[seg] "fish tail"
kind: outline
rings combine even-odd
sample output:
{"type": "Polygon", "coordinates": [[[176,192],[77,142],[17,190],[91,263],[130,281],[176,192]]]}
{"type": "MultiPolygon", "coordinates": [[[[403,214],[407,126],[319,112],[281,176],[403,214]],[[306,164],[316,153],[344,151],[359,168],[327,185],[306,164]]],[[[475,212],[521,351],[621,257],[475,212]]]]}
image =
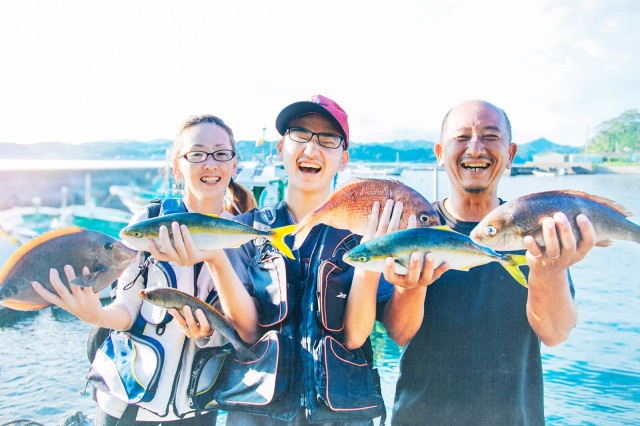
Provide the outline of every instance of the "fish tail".
{"type": "Polygon", "coordinates": [[[232,346],[234,347],[235,353],[238,358],[241,362],[245,362],[252,361],[256,360],[256,355],[244,346],[239,343],[235,342],[232,342],[232,346]]]}
{"type": "Polygon", "coordinates": [[[295,259],[290,249],[285,242],[284,239],[285,236],[290,234],[296,229],[296,225],[289,225],[273,229],[272,229],[267,239],[272,243],[274,247],[281,251],[284,255],[291,259],[295,259]]]}
{"type": "Polygon", "coordinates": [[[504,255],[505,260],[502,264],[503,266],[516,281],[520,284],[526,288],[528,288],[527,280],[522,272],[518,267],[526,264],[526,255],[504,255]]]}

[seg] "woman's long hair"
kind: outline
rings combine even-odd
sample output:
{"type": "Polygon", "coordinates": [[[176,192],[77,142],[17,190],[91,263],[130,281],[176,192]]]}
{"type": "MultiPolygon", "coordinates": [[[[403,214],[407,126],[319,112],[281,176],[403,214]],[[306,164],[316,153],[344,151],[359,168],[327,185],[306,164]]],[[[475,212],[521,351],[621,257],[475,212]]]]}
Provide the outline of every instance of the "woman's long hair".
{"type": "MultiPolygon", "coordinates": [[[[214,124],[220,127],[226,131],[229,137],[232,148],[236,152],[236,144],[232,129],[221,119],[211,114],[205,114],[190,117],[185,120],[181,126],[168,153],[168,167],[171,167],[173,159],[179,153],[182,146],[182,136],[185,131],[190,128],[202,124],[214,124]]],[[[235,215],[242,213],[257,207],[257,203],[253,193],[243,186],[231,179],[227,191],[224,208],[229,212],[235,215]]],[[[185,182],[181,181],[176,181],[176,188],[183,188],[185,182]]]]}

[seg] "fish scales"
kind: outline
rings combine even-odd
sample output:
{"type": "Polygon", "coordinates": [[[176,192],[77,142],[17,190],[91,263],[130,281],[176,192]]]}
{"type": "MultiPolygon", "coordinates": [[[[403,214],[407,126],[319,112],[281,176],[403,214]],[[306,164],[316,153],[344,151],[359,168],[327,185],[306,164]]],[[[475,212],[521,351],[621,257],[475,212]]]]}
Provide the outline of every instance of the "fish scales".
{"type": "Polygon", "coordinates": [[[500,254],[489,248],[477,245],[467,236],[454,231],[445,226],[427,228],[416,228],[398,231],[373,238],[367,242],[359,245],[343,256],[344,261],[356,267],[377,272],[383,272],[385,267],[384,261],[388,257],[392,257],[395,262],[395,272],[401,274],[407,274],[410,256],[414,252],[421,253],[421,266],[424,262],[424,255],[431,252],[434,256],[434,263],[436,267],[446,262],[452,269],[465,271],[473,267],[492,262],[498,262],[512,275],[517,282],[526,287],[526,279],[518,267],[527,263],[524,255],[518,255],[500,254]]]}
{"type": "Polygon", "coordinates": [[[403,214],[401,219],[400,228],[406,228],[411,215],[416,215],[418,227],[436,226],[440,224],[439,217],[430,202],[415,190],[396,180],[378,179],[366,179],[358,178],[341,185],[326,201],[302,219],[293,233],[295,237],[294,248],[300,247],[313,227],[321,222],[338,229],[345,229],[362,236],[366,231],[370,214],[375,202],[379,202],[381,206],[380,215],[387,199],[403,202],[403,214]]]}
{"type": "Polygon", "coordinates": [[[640,243],[640,226],[626,218],[633,215],[623,206],[607,198],[573,190],[560,190],[529,194],[510,201],[500,206],[488,214],[472,231],[470,235],[475,242],[498,250],[513,250],[524,249],[523,238],[528,235],[534,237],[538,245],[544,246],[541,224],[544,217],[549,217],[558,212],[563,212],[570,222],[576,241],[581,241],[581,235],[575,218],[580,214],[585,214],[591,222],[596,233],[597,245],[603,247],[611,245],[613,240],[626,240],[640,243]]]}
{"type": "Polygon", "coordinates": [[[112,284],[135,259],[138,252],[128,248],[114,238],[96,231],[90,231],[77,227],[65,227],[42,234],[22,246],[8,259],[0,272],[0,303],[7,307],[18,310],[37,310],[51,305],[36,293],[31,284],[32,281],[37,281],[46,289],[55,294],[56,290],[52,287],[49,277],[50,268],[55,268],[60,275],[63,283],[70,288],[63,271],[64,265],[72,265],[76,274],[80,274],[83,267],[89,267],[90,273],[86,275],[79,275],[72,283],[86,287],[91,286],[96,293],[112,284]]]}

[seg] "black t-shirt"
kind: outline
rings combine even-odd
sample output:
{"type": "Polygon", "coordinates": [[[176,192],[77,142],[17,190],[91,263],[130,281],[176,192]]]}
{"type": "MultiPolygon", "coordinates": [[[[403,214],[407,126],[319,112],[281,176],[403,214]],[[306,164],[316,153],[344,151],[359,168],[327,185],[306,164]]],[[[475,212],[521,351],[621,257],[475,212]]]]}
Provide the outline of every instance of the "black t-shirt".
{"type": "MultiPolygon", "coordinates": [[[[423,323],[416,335],[403,351],[392,419],[392,425],[544,425],[543,382],[539,340],[528,322],[526,314],[527,289],[517,283],[499,263],[493,262],[465,271],[451,270],[442,275],[427,291],[423,323]]],[[[461,222],[450,216],[439,202],[434,204],[442,222],[458,232],[468,235],[477,223],[461,222]]],[[[525,266],[521,268],[526,277],[530,269],[525,266]]]]}

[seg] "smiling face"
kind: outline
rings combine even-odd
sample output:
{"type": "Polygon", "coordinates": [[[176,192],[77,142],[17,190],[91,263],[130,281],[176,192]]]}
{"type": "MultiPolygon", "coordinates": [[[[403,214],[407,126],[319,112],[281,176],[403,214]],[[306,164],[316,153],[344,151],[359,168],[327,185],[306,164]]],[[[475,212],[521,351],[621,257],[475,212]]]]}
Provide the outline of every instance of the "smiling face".
{"type": "Polygon", "coordinates": [[[506,118],[503,112],[491,104],[480,101],[470,101],[462,104],[450,111],[443,125],[441,140],[433,147],[440,166],[444,166],[454,189],[470,194],[484,194],[495,195],[499,180],[506,168],[510,168],[517,149],[516,145],[509,142],[510,136],[506,118]]]}
{"type": "Polygon", "coordinates": [[[222,210],[224,203],[224,197],[231,178],[237,173],[237,157],[225,162],[219,162],[209,155],[205,161],[200,163],[193,163],[178,157],[192,151],[202,151],[210,153],[218,150],[225,149],[235,150],[228,133],[225,129],[213,123],[202,123],[187,128],[181,132],[178,142],[180,146],[176,147],[177,156],[173,160],[173,171],[176,179],[184,179],[185,192],[184,199],[187,204],[197,212],[219,214],[222,210]]]}
{"type": "MultiPolygon", "coordinates": [[[[349,157],[348,153],[342,146],[335,149],[321,147],[317,142],[317,136],[314,135],[308,143],[299,143],[290,139],[286,133],[277,145],[278,157],[283,162],[288,178],[288,193],[295,196],[316,194],[326,198],[330,193],[334,176],[345,168],[349,157]]],[[[312,113],[299,116],[291,120],[288,127],[300,127],[315,133],[330,133],[342,135],[341,129],[335,122],[324,116],[312,113]]]]}

